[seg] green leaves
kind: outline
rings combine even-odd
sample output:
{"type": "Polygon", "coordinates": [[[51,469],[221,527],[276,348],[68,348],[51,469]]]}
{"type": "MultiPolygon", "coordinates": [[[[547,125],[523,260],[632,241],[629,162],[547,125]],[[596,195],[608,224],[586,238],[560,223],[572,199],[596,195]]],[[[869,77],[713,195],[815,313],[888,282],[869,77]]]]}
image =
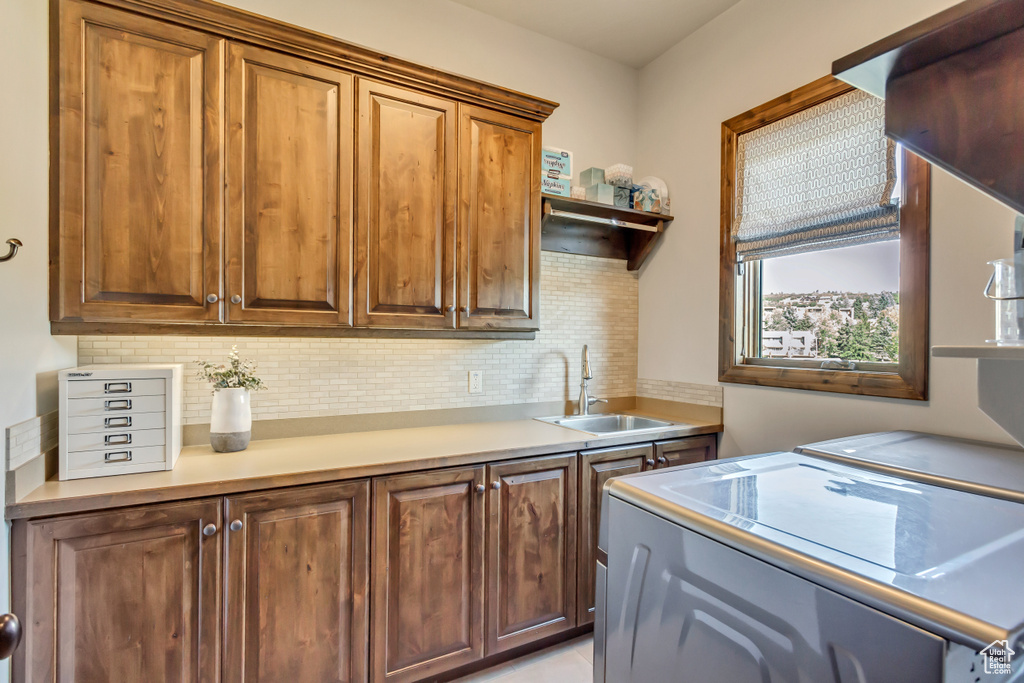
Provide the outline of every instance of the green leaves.
{"type": "Polygon", "coordinates": [[[235,344],[229,354],[229,365],[219,364],[208,361],[194,361],[198,367],[197,377],[210,382],[214,390],[232,388],[244,388],[250,391],[258,391],[266,388],[265,384],[255,373],[256,364],[253,360],[240,358],[235,344]]]}

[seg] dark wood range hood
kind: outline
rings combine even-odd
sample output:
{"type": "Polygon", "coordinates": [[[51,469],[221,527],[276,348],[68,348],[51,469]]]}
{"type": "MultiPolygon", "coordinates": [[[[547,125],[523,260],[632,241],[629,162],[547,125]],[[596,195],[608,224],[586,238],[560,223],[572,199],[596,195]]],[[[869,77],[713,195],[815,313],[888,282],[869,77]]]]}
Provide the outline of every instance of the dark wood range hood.
{"type": "Polygon", "coordinates": [[[834,62],[833,75],[886,100],[886,134],[921,156],[1024,214],[1024,0],[968,0],[834,62]]]}

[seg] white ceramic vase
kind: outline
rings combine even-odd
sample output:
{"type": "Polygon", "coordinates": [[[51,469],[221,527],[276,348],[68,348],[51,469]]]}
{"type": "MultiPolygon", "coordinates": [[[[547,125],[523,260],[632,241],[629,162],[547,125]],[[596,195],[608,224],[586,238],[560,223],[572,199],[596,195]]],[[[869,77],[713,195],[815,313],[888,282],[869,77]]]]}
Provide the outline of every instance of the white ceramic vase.
{"type": "Polygon", "coordinates": [[[250,392],[244,388],[222,388],[214,391],[212,406],[210,429],[210,440],[213,450],[219,452],[234,452],[244,450],[250,442],[252,420],[251,415],[250,392]]]}

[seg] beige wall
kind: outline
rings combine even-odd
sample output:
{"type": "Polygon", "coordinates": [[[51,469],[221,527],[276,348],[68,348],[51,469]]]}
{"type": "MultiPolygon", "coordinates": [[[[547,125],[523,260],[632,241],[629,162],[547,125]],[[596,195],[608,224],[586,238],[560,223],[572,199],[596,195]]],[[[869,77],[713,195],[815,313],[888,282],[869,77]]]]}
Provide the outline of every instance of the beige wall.
{"type": "MultiPolygon", "coordinates": [[[[47,306],[47,197],[47,3],[36,0],[3,0],[0,4],[0,87],[4,99],[0,109],[0,254],[6,253],[6,239],[15,237],[26,245],[14,260],[0,264],[0,463],[4,462],[6,450],[5,428],[56,408],[56,370],[76,364],[75,338],[53,339],[49,334],[47,306]]],[[[0,569],[0,613],[8,611],[8,572],[0,569]]],[[[0,561],[6,564],[8,524],[0,524],[0,561]]],[[[8,679],[8,667],[0,664],[0,682],[8,679]]]]}
{"type": "MultiPolygon", "coordinates": [[[[637,71],[443,0],[300,0],[249,0],[235,4],[250,10],[264,13],[414,60],[559,101],[563,104],[544,128],[545,143],[574,150],[579,164],[603,165],[634,160],[637,71]]],[[[76,339],[49,337],[47,317],[47,35],[49,3],[42,0],[2,0],[0,8],[0,88],[5,100],[0,109],[0,244],[9,237],[18,237],[27,245],[15,261],[0,265],[0,430],[53,409],[55,402],[55,370],[76,364],[76,339]]],[[[6,604],[6,572],[0,571],[0,613],[6,604]]],[[[0,524],[0,562],[6,557],[6,532],[0,524]]],[[[0,666],[0,682],[6,679],[6,667],[0,666]]]]}
{"type": "Polygon", "coordinates": [[[574,151],[575,173],[590,166],[604,167],[619,162],[630,164],[635,157],[637,70],[446,0],[226,0],[228,4],[293,23],[392,54],[559,102],[560,106],[543,126],[544,143],[574,151]]]}
{"type": "MultiPolygon", "coordinates": [[[[720,122],[831,72],[831,61],[954,4],[954,0],[858,0],[743,0],[641,71],[637,165],[665,179],[672,193],[675,222],[641,275],[639,377],[709,384],[717,381],[718,342],[720,122]]],[[[931,365],[931,402],[921,403],[724,384],[724,456],[791,448],[810,441],[876,430],[906,428],[1006,442],[1009,438],[977,409],[974,362],[936,358],[931,365]]],[[[990,333],[993,309],[980,295],[990,270],[985,261],[1006,255],[1012,244],[1013,213],[943,172],[935,172],[933,186],[931,331],[933,344],[981,343],[990,333]]]]}
{"type": "Polygon", "coordinates": [[[626,271],[626,261],[544,252],[542,258],[540,330],[533,341],[365,339],[307,339],[196,337],[79,337],[80,363],[177,362],[186,364],[184,419],[187,424],[209,424],[211,398],[209,386],[195,377],[194,359],[222,360],[235,342],[243,355],[255,359],[269,388],[253,397],[254,419],[297,418],[570,400],[578,395],[580,351],[584,342],[590,346],[595,378],[591,385],[593,395],[603,398],[636,395],[638,282],[635,274],[626,271]],[[483,393],[468,394],[468,371],[483,370],[483,393]]]}

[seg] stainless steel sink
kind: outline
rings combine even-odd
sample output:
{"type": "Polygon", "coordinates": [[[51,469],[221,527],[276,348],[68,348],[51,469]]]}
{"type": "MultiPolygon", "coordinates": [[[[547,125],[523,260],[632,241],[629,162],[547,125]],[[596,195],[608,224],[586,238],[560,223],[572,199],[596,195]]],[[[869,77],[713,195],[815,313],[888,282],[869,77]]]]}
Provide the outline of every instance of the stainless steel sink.
{"type": "Polygon", "coordinates": [[[585,415],[563,416],[547,418],[535,418],[541,421],[595,435],[605,435],[621,433],[631,433],[661,430],[680,425],[676,423],[633,415],[613,414],[599,414],[595,415],[585,415]]]}

